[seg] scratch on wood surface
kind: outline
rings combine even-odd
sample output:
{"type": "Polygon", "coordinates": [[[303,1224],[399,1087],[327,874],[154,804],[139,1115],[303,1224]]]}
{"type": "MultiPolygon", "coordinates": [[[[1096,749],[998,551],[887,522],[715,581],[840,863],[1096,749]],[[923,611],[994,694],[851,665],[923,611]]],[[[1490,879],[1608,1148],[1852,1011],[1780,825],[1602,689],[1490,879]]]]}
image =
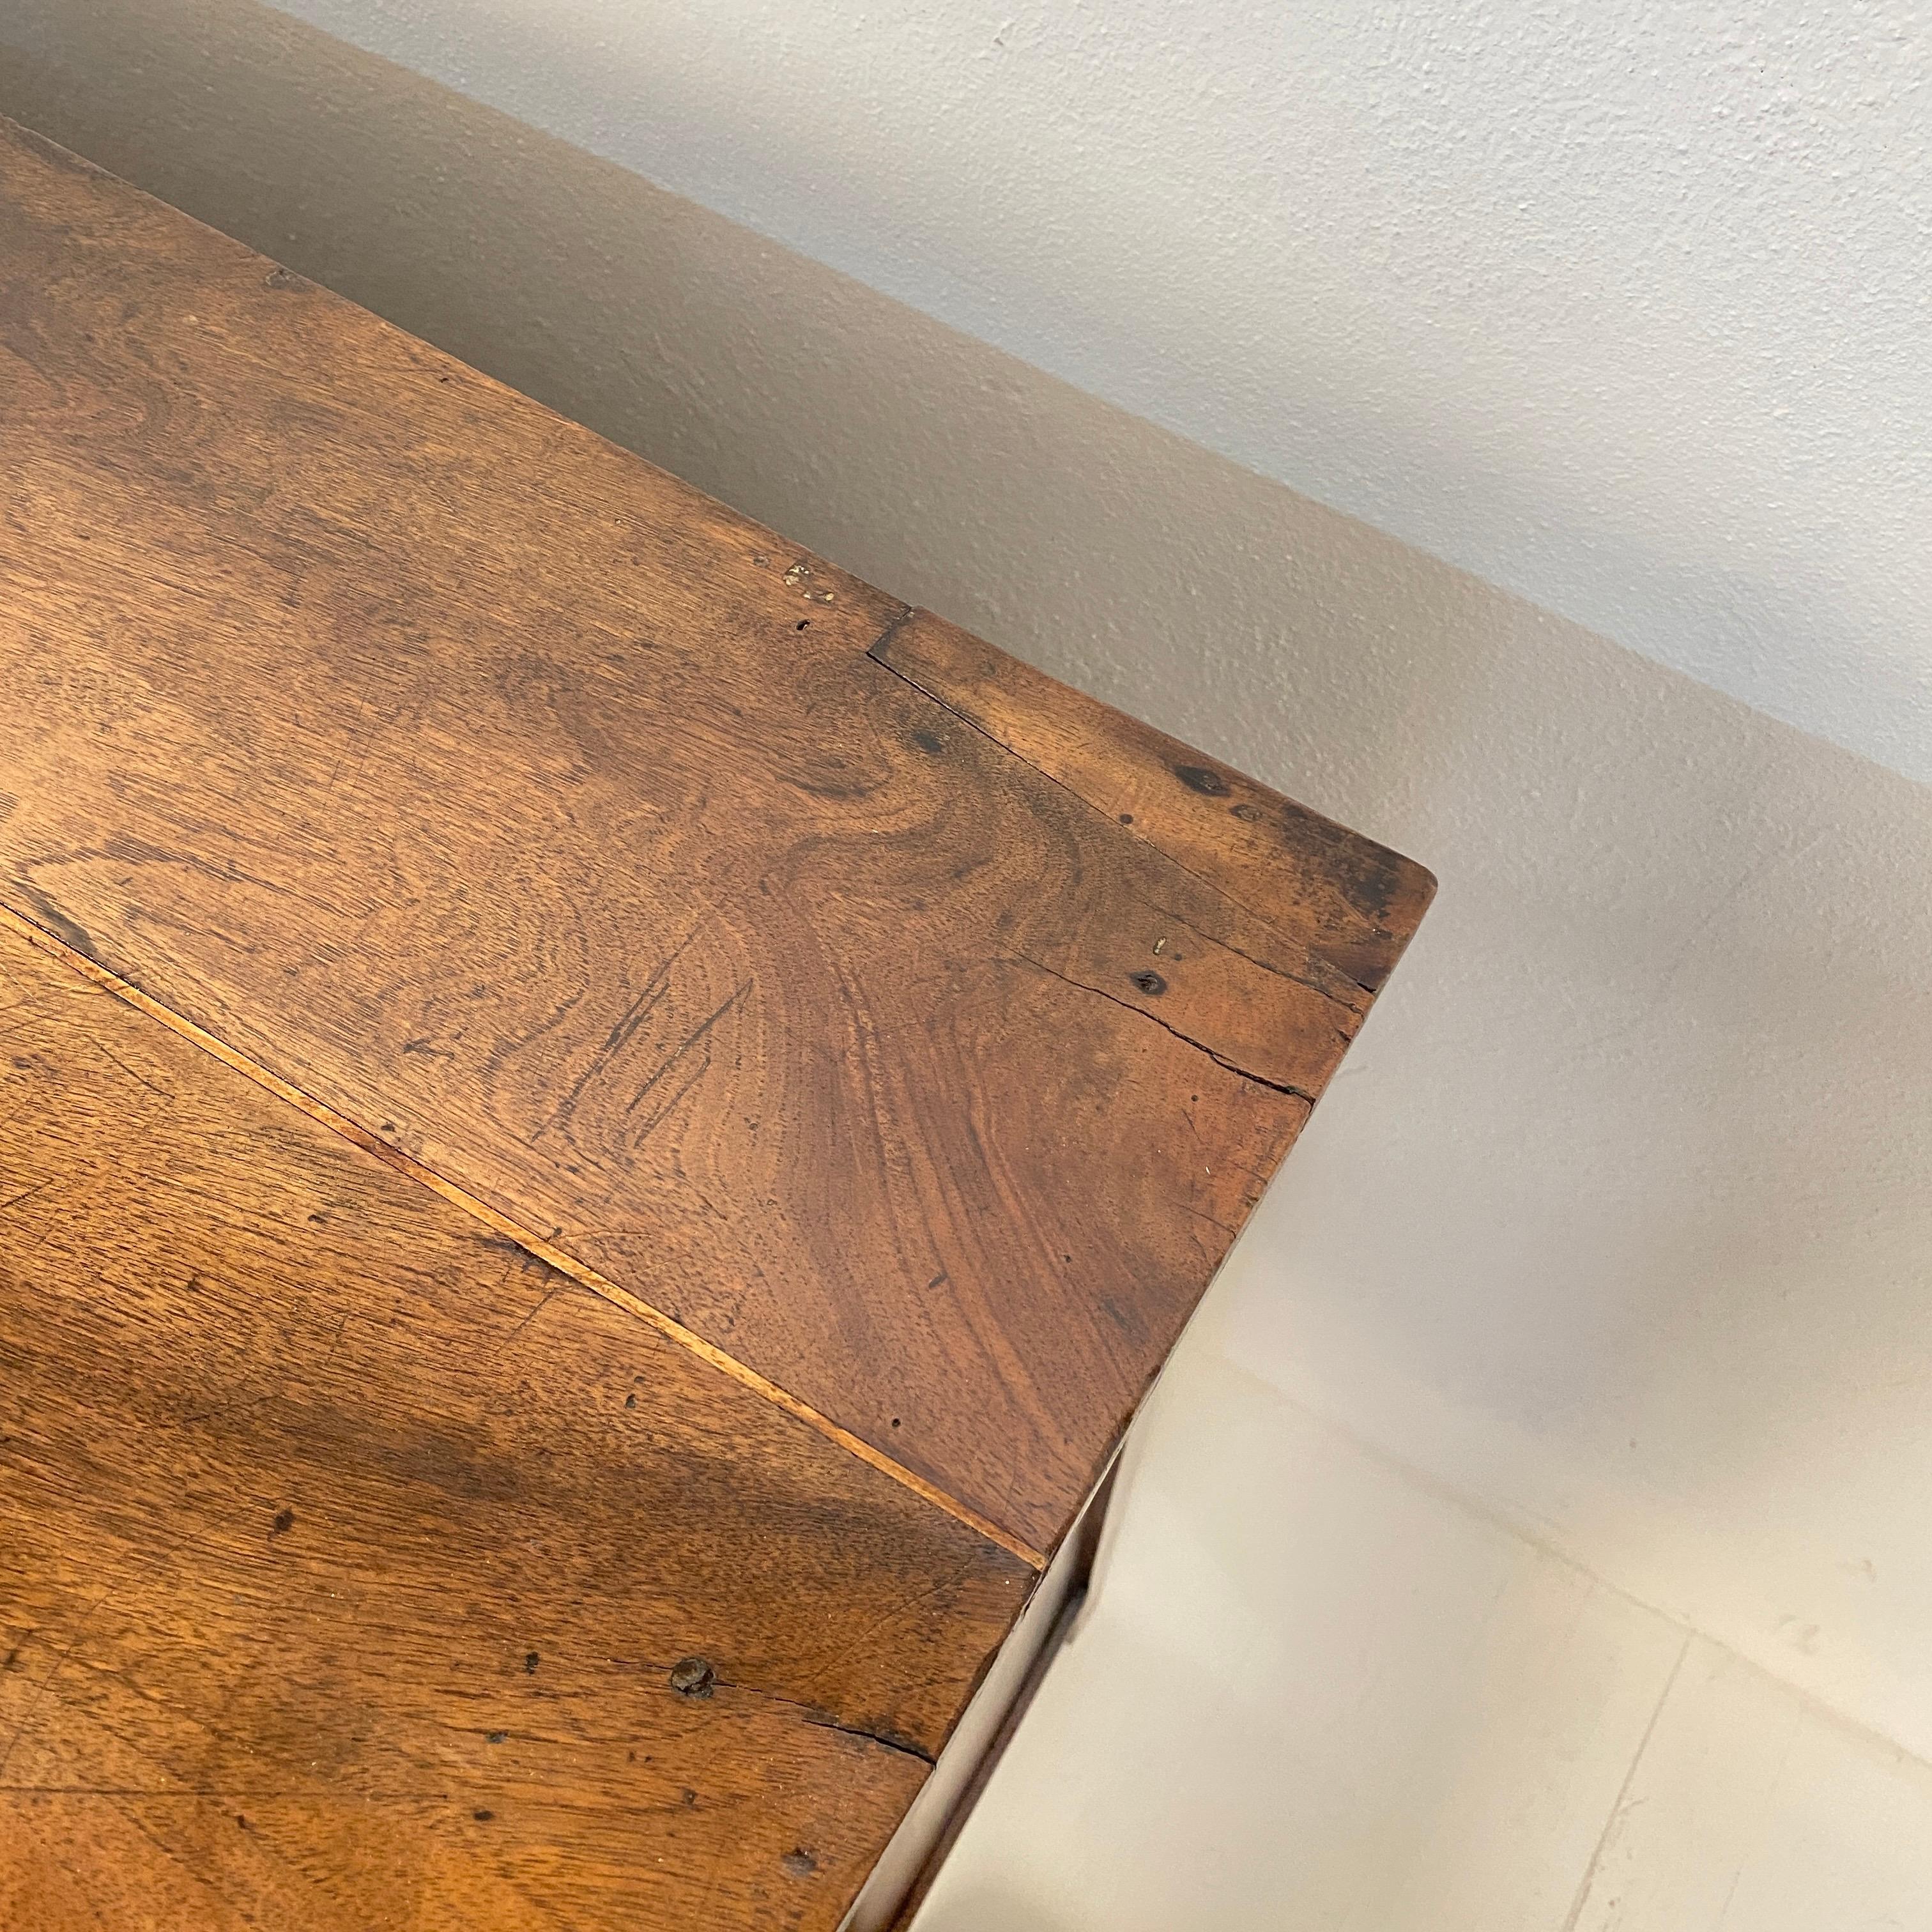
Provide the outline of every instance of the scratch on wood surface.
{"type": "Polygon", "coordinates": [[[1093,994],[1153,1023],[1228,1070],[1255,1084],[1313,1105],[1317,1096],[1302,1088],[1269,1078],[1246,1068],[1152,1012],[1105,989],[1071,976],[1026,954],[1016,954],[1013,958],[1070,986],[1093,994]]]}
{"type": "MultiPolygon", "coordinates": [[[[1111,814],[1066,779],[1026,755],[984,723],[952,701],[932,682],[893,660],[889,652],[895,638],[920,613],[910,608],[897,616],[870,647],[867,655],[875,662],[1007,755],[1145,848],[1228,904],[1238,907],[1266,926],[1268,916],[1229,891],[1228,886],[1191,866],[1136,824],[1132,814],[1111,814]]],[[[1346,1006],[1359,1017],[1365,1010],[1356,1000],[1372,1000],[1380,988],[1356,978],[1325,956],[1310,952],[1311,962],[1334,974],[1340,986],[1321,986],[1242,953],[1250,962],[1303,984],[1346,1006]]]]}
{"type": "Polygon", "coordinates": [[[46,1676],[36,1688],[27,1707],[3,1750],[0,1750],[0,1774],[3,1774],[20,1743],[31,1729],[52,1693],[52,1685],[78,1646],[94,1618],[113,1593],[111,1589],[102,1592],[81,1616],[70,1639],[46,1676]]]}
{"type": "Polygon", "coordinates": [[[674,1342],[1038,1571],[1046,1568],[1046,1556],[900,1463],[658,1310],[338,1110],[302,1090],[16,911],[0,904],[0,926],[137,1010],[400,1172],[420,1184],[591,1292],[648,1323],[674,1342]]]}

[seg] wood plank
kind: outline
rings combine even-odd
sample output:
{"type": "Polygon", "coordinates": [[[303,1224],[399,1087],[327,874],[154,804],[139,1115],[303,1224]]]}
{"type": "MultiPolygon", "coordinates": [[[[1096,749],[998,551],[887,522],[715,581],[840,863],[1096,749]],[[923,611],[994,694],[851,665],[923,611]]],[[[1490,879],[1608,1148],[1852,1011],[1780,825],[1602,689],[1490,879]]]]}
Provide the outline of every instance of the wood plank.
{"type": "MultiPolygon", "coordinates": [[[[1355,848],[1289,840],[1232,890],[1192,843],[1163,849],[1053,776],[888,668],[902,606],[386,325],[25,135],[0,146],[0,901],[673,1318],[1028,1546],[1053,1546],[1363,1017],[1366,980],[1419,908],[1355,848]],[[1375,941],[1329,944],[1354,904],[1375,941]]],[[[1062,709],[1062,749],[1092,722],[1062,709]]]]}
{"type": "Polygon", "coordinates": [[[0,1922],[11,1928],[320,1928],[832,1927],[877,1856],[1033,1580],[1028,1568],[661,1336],[4,931],[0,931],[0,1922]],[[688,1656],[716,1671],[709,1696],[680,1695],[670,1674],[688,1656]]]}
{"type": "Polygon", "coordinates": [[[892,628],[871,654],[1004,746],[1217,888],[1340,975],[1324,980],[1327,988],[1346,1000],[1352,988],[1372,994],[1385,980],[1432,898],[1436,881],[1426,869],[1094,698],[1067,686],[958,627],[922,610],[892,628]]]}

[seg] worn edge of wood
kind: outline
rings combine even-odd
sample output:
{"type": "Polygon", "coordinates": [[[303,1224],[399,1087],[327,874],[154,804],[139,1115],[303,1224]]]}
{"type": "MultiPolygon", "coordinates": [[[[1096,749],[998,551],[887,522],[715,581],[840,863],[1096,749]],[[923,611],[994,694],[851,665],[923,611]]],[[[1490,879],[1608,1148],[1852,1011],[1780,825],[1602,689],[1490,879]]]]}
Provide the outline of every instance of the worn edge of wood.
{"type": "MultiPolygon", "coordinates": [[[[1050,1556],[1024,1542],[547,1239],[211,1034],[1,902],[0,924],[197,1046],[584,1286],[639,1318],[1041,1574],[1050,1556]]],[[[490,389],[664,477],[769,542],[771,550],[821,563],[880,598],[891,612],[863,655],[1096,815],[1108,834],[1150,847],[1229,902],[1264,918],[1228,879],[1198,868],[1142,826],[1126,826],[1076,784],[1012,743],[953,692],[894,658],[894,645],[909,632],[928,625],[954,633],[1027,677],[1054,687],[1090,717],[1102,718],[1137,752],[1158,758],[1162,746],[1196,760],[1207,755],[931,613],[907,604],[594,430],[379,315],[382,326],[490,389]]],[[[376,312],[307,277],[2,112],[0,126],[46,164],[106,182],[268,265],[272,273],[368,315],[376,312]]],[[[1435,889],[1434,877],[1418,863],[1298,805],[1227,766],[1244,786],[1320,824],[1346,841],[1390,857],[1421,883],[1418,902],[1396,943],[1399,952],[1435,889]]],[[[1111,1462],[1146,1395],[1144,1388],[1128,1406],[1096,1460],[1101,1470],[1111,1462]]],[[[1312,1107],[1318,1096],[1290,1086],[1278,1088],[1312,1107]]],[[[1351,992],[1372,998],[1379,988],[1344,980],[1351,992]]],[[[1240,1077],[1277,1085],[1223,1059],[1240,1077]]],[[[1162,1366],[1156,1362],[1147,1378],[1149,1388],[1162,1366]]]]}
{"type": "Polygon", "coordinates": [[[1382,938],[1388,956],[1374,979],[1355,978],[1330,964],[1313,945],[1307,947],[1312,962],[1326,966],[1363,1012],[1380,991],[1433,899],[1438,881],[1422,863],[1304,805],[1226,763],[1070,685],[933,612],[914,607],[892,620],[867,651],[875,662],[1094,812],[1121,836],[1147,844],[1234,904],[1268,921],[1268,912],[1240,889],[1239,861],[1224,848],[1204,865],[1200,844],[1184,852],[1148,826],[1116,815],[1105,801],[1090,796],[1072,775],[1040,760],[1004,732],[964,685],[919,658],[915,640],[943,647],[955,642],[986,657],[997,682],[1017,687],[1016,697],[1030,686],[1045,686],[1072,710],[1065,722],[1088,750],[1129,774],[1136,761],[1174,773],[1210,799],[1232,792],[1292,815],[1342,848],[1378,861],[1400,884],[1401,910],[1378,919],[1352,893],[1342,892],[1353,913],[1382,938]]]}
{"type": "Polygon", "coordinates": [[[479,1222],[584,1288],[655,1328],[664,1336],[1039,1572],[1046,1568],[1048,1557],[712,1344],[668,1315],[340,1112],[305,1092],[2,902],[0,926],[91,983],[108,992],[479,1222]]]}
{"type": "MultiPolygon", "coordinates": [[[[1066,1594],[984,1749],[941,1822],[939,1832],[884,1932],[911,1932],[914,1922],[1042,1688],[1090,1602],[1096,1583],[1096,1565],[1119,1482],[1122,1460],[1117,1448],[1055,1558],[1056,1563],[1070,1556],[1072,1568],[1066,1594]]],[[[1052,1569],[1042,1577],[1041,1588],[1052,1587],[1052,1569]]]]}
{"type": "Polygon", "coordinates": [[[886,1932],[911,1932],[920,1911],[1048,1676],[1064,1649],[1090,1598],[1090,1585],[1079,1586],[1056,1615],[1053,1624],[955,1809],[946,1820],[932,1855],[921,1867],[902,1904],[886,1928],[886,1932]]]}
{"type": "MultiPolygon", "coordinates": [[[[1003,752],[1077,799],[1124,835],[1148,844],[1237,905],[1247,903],[1231,878],[1204,875],[1142,826],[1124,826],[1065,776],[1040,764],[996,730],[955,693],[908,665],[895,651],[908,634],[930,626],[953,633],[1028,680],[1040,680],[1072,700],[1088,718],[1100,721],[1136,753],[1172,767],[1172,752],[1195,760],[1206,756],[1190,746],[1060,680],[929,610],[914,606],[824,558],[639,454],[330,288],[287,268],[259,250],[142,188],[28,125],[0,112],[0,129],[47,165],[106,182],[269,265],[271,272],[376,319],[386,328],[519,406],[530,408],[676,484],[722,511],[746,530],[771,539],[770,548],[820,562],[897,608],[864,653],[872,661],[981,734],[1003,752]]],[[[1373,852],[1393,862],[1404,878],[1409,899],[1404,916],[1384,929],[1394,954],[1376,981],[1347,981],[1357,993],[1376,997],[1432,899],[1438,881],[1425,866],[1287,797],[1229,764],[1226,768],[1247,791],[1292,812],[1363,851],[1373,852]]]]}
{"type": "Polygon", "coordinates": [[[896,608],[881,634],[889,634],[914,613],[904,601],[817,553],[634,449],[508,382],[331,286],[297,272],[258,248],[62,143],[0,109],[0,137],[9,137],[51,168],[105,184],[232,248],[238,249],[266,267],[272,286],[308,291],[374,320],[394,336],[519,407],[529,410],[676,485],[690,496],[724,513],[747,536],[769,540],[764,547],[775,554],[790,554],[797,563],[819,566],[896,608]]]}

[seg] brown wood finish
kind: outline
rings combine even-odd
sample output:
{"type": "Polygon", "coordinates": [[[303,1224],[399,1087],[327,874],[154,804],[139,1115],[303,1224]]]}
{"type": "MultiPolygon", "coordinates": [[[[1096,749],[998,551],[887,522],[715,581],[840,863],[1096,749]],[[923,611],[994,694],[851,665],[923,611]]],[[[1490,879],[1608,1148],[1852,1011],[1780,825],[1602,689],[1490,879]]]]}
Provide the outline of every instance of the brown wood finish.
{"type": "Polygon", "coordinates": [[[3,930],[0,933],[0,1920],[11,1932],[272,1927],[282,1932],[572,1927],[832,1927],[884,1844],[1033,1580],[1030,1568],[680,1347],[3,930]],[[711,1695],[680,1696],[669,1672],[689,1655],[716,1670],[711,1695]]]}
{"type": "Polygon", "coordinates": [[[624,453],[39,140],[0,122],[0,1924],[26,1927],[830,1926],[862,1880],[1426,903],[1421,869],[808,556],[624,453]],[[709,1696],[680,1696],[669,1675],[680,1658],[710,1660],[709,1696]]]}
{"type": "Polygon", "coordinates": [[[1040,1556],[845,1430],[593,1269],[385,1140],[294,1087],[32,922],[0,904],[0,929],[11,932],[93,985],[104,988],[280,1100],[438,1196],[574,1282],[637,1316],[689,1352],[1025,1562],[1036,1571],[1042,1567],[1040,1556]]]}
{"type": "Polygon", "coordinates": [[[1203,792],[1176,748],[1006,661],[962,677],[952,634],[391,327],[28,135],[8,133],[0,153],[0,902],[775,1384],[1036,1556],[1058,1538],[1348,1042],[1426,893],[1420,870],[1234,778],[1203,792]]]}
{"type": "Polygon", "coordinates": [[[918,611],[874,644],[871,654],[1000,745],[1192,872],[1330,969],[1320,982],[1337,999],[1363,1006],[1387,978],[1432,897],[1436,882],[1424,868],[1328,820],[1187,746],[1058,681],[932,614],[918,611]]]}

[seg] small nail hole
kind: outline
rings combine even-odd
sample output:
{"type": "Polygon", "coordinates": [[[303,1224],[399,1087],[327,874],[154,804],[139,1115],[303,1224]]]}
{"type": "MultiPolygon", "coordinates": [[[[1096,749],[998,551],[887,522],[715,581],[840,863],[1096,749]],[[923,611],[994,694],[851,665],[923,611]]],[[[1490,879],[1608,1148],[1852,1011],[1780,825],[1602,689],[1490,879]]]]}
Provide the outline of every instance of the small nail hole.
{"type": "Polygon", "coordinates": [[[717,1682],[715,1668],[700,1658],[685,1658],[674,1665],[668,1677],[671,1689],[679,1695],[695,1700],[707,1698],[712,1695],[717,1682]]]}

